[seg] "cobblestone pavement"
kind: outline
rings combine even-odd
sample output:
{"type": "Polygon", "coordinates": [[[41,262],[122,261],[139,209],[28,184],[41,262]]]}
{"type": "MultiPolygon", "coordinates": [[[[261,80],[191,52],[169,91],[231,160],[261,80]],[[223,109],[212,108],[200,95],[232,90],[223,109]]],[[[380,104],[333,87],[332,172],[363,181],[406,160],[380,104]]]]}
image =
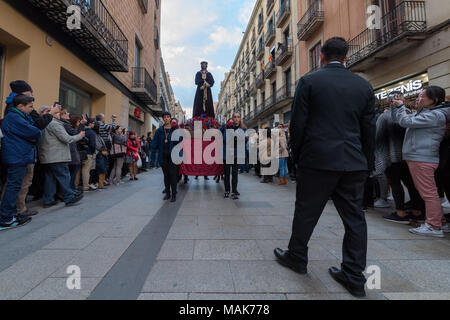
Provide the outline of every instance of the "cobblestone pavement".
{"type": "MultiPolygon", "coordinates": [[[[280,187],[273,184],[262,184],[251,174],[239,175],[239,190],[242,195],[238,202],[223,198],[223,185],[208,181],[191,179],[188,185],[180,185],[179,200],[175,205],[162,200],[162,176],[159,170],[140,175],[140,181],[109,187],[106,191],[88,193],[80,206],[68,208],[61,206],[45,209],[26,226],[0,233],[0,299],[251,299],[353,299],[350,295],[330,278],[327,268],[340,265],[343,226],[332,202],[328,204],[313,235],[310,245],[309,274],[302,276],[278,265],[273,255],[274,247],[286,248],[290,235],[294,208],[295,184],[280,187]],[[81,273],[81,289],[68,290],[67,266],[79,266],[81,273]]],[[[409,234],[408,226],[392,224],[383,220],[382,215],[388,211],[372,210],[366,213],[369,231],[368,264],[379,266],[381,273],[381,290],[368,290],[368,299],[450,299],[450,238],[431,239],[409,234]]]]}

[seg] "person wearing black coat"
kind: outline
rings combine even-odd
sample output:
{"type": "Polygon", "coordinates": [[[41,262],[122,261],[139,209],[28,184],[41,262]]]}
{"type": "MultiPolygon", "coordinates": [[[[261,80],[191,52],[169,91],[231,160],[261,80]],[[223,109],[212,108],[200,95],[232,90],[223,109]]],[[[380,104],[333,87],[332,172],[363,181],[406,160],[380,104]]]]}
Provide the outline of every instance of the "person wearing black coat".
{"type": "Polygon", "coordinates": [[[367,226],[362,206],[364,185],[370,171],[374,170],[375,128],[375,99],[373,89],[367,81],[347,70],[344,64],[349,48],[347,42],[341,38],[330,38],[322,47],[320,57],[324,67],[301,78],[298,84],[292,108],[292,119],[290,128],[292,149],[295,160],[299,166],[296,200],[292,234],[288,250],[274,249],[279,263],[303,274],[307,273],[308,255],[308,243],[325,206],[331,197],[345,227],[345,234],[343,244],[343,261],[340,269],[332,266],[329,270],[330,275],[353,295],[359,297],[365,296],[364,286],[366,281],[363,272],[366,267],[367,241],[367,226]]]}
{"type": "Polygon", "coordinates": [[[107,150],[104,146],[101,151],[97,154],[96,159],[96,173],[98,174],[99,178],[98,189],[102,190],[103,188],[104,190],[104,182],[106,175],[108,171],[109,163],[108,156],[108,152],[107,150]]]}

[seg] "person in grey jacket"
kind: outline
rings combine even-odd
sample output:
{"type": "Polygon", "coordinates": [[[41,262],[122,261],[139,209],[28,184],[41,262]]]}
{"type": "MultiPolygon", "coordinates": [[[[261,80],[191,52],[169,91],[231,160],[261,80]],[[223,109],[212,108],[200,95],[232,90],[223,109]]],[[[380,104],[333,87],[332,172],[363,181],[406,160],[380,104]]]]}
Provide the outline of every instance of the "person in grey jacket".
{"type": "Polygon", "coordinates": [[[57,204],[54,198],[57,190],[57,184],[59,185],[62,198],[67,207],[73,205],[82,200],[82,195],[76,196],[70,185],[70,179],[69,164],[71,160],[70,144],[79,141],[85,136],[85,132],[81,131],[78,135],[70,136],[66,131],[63,123],[60,119],[60,114],[58,113],[43,132],[42,138],[39,147],[39,158],[41,163],[45,168],[45,174],[44,193],[43,197],[44,203],[44,207],[48,208],[57,204]]]}
{"type": "Polygon", "coordinates": [[[439,157],[440,146],[446,131],[446,124],[450,119],[450,105],[445,104],[445,90],[436,86],[430,86],[422,91],[417,101],[418,110],[417,114],[408,114],[405,106],[402,101],[397,99],[393,101],[395,108],[391,109],[393,120],[401,126],[407,129],[405,135],[402,153],[403,158],[407,163],[411,173],[415,185],[426,205],[426,222],[418,228],[410,229],[410,232],[421,235],[439,237],[444,237],[444,232],[450,232],[450,228],[445,221],[437,188],[435,178],[435,172],[439,165],[440,160],[439,157]]]}

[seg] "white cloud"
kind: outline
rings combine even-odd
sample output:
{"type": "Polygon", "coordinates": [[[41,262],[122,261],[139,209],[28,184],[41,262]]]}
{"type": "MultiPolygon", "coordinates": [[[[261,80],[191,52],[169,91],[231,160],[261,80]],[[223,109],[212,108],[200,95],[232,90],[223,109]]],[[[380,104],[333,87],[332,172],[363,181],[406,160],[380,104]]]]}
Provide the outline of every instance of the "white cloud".
{"type": "Polygon", "coordinates": [[[246,0],[241,8],[239,12],[239,21],[243,26],[247,26],[254,8],[256,1],[257,0],[246,0]]]}
{"type": "Polygon", "coordinates": [[[243,35],[240,27],[236,27],[230,30],[222,26],[215,26],[213,31],[209,37],[212,42],[204,48],[205,54],[209,54],[218,50],[224,45],[229,46],[237,46],[240,44],[243,35]]]}

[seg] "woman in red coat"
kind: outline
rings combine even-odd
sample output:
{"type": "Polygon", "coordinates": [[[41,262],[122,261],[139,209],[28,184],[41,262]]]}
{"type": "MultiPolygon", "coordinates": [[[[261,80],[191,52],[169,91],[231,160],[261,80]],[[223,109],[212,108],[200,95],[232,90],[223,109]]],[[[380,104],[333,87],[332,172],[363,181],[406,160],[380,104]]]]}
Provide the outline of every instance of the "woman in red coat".
{"type": "Polygon", "coordinates": [[[135,132],[131,131],[130,130],[127,145],[126,160],[129,167],[130,176],[130,180],[139,180],[136,176],[138,171],[137,162],[139,158],[138,154],[140,149],[140,144],[135,132]]]}

